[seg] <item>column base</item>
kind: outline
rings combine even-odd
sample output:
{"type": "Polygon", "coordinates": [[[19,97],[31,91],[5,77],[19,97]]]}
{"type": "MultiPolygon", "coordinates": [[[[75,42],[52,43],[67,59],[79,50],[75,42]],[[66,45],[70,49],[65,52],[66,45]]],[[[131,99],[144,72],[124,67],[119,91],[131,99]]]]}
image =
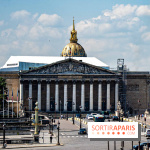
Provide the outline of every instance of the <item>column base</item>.
{"type": "Polygon", "coordinates": [[[102,111],[102,109],[98,109],[98,111],[102,111]]]}

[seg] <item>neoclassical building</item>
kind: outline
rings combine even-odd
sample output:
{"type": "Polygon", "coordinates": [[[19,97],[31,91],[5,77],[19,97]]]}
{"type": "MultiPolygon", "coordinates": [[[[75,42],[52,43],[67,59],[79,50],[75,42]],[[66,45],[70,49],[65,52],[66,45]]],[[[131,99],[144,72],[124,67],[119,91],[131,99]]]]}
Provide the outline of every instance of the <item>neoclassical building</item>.
{"type": "Polygon", "coordinates": [[[140,110],[142,112],[149,108],[150,102],[150,77],[149,72],[134,72],[125,70],[124,68],[113,71],[109,69],[109,66],[101,61],[94,57],[87,57],[86,51],[84,49],[78,42],[77,35],[77,31],[75,30],[74,19],[73,21],[73,28],[71,32],[70,43],[64,47],[60,57],[46,56],[11,56],[5,64],[0,70],[0,76],[5,78],[7,83],[7,87],[9,90],[9,99],[11,99],[11,95],[12,89],[14,94],[14,100],[18,99],[17,98],[17,89],[19,94],[19,102],[23,104],[23,107],[27,110],[34,110],[35,102],[38,101],[39,105],[39,110],[45,112],[72,111],[77,111],[81,108],[81,112],[88,111],[92,112],[95,111],[113,111],[117,109],[117,102],[120,101],[123,109],[126,111],[130,111],[130,113],[136,113],[140,110]]]}

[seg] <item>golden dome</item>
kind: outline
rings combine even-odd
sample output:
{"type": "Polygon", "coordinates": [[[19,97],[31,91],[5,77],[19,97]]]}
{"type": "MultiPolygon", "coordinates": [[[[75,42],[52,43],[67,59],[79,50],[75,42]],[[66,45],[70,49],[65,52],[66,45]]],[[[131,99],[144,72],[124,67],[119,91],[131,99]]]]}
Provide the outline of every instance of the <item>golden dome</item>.
{"type": "Polygon", "coordinates": [[[77,36],[77,31],[75,30],[74,19],[73,20],[73,31],[72,29],[71,34],[70,43],[66,45],[63,49],[61,56],[65,57],[69,57],[67,56],[72,57],[87,57],[87,56],[83,47],[78,43],[76,42],[78,41],[77,36]]]}
{"type": "Polygon", "coordinates": [[[86,57],[87,56],[84,50],[84,49],[80,44],[76,43],[71,43],[67,44],[63,49],[62,54],[61,56],[68,57],[66,56],[77,57],[86,57]]]}

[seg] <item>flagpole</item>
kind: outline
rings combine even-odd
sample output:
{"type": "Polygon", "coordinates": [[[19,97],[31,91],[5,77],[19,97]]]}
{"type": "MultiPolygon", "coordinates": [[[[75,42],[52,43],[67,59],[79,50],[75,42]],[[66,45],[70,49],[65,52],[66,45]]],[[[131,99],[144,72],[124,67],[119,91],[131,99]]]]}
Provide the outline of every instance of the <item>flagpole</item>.
{"type": "Polygon", "coordinates": [[[17,119],[18,117],[18,87],[17,89],[17,119]]]}
{"type": "Polygon", "coordinates": [[[3,119],[4,117],[4,85],[3,87],[3,119]]]}
{"type": "Polygon", "coordinates": [[[13,117],[13,88],[12,90],[12,119],[13,117]]]}
{"type": "Polygon", "coordinates": [[[9,117],[9,90],[8,88],[8,93],[7,97],[8,103],[8,119],[9,117]]]}

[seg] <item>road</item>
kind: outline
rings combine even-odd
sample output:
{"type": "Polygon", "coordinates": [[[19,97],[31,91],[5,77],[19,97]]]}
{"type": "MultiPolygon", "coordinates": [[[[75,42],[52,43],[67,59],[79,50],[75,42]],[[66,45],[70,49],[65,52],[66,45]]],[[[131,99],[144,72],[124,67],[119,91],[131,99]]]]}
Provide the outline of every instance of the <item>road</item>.
{"type": "MultiPolygon", "coordinates": [[[[79,121],[75,121],[75,124],[77,125],[72,125],[72,121],[68,120],[68,121],[65,120],[61,121],[60,119],[60,125],[63,125],[61,126],[60,127],[60,143],[64,145],[62,146],[47,147],[37,148],[39,147],[34,148],[30,148],[30,150],[40,149],[45,150],[49,149],[54,150],[74,150],[78,150],[76,149],[83,150],[108,150],[108,142],[106,141],[90,141],[90,139],[88,139],[88,135],[78,135],[78,132],[80,123],[79,121]]],[[[131,150],[132,146],[132,142],[130,141],[125,141],[124,146],[125,144],[124,150],[131,150]]],[[[117,141],[116,144],[116,149],[119,150],[120,150],[121,146],[121,142],[119,141],[117,141]]],[[[110,150],[114,150],[114,141],[111,141],[109,142],[110,146],[110,150]]],[[[147,141],[146,137],[142,136],[141,137],[141,142],[147,142],[147,141]]],[[[55,140],[57,141],[57,130],[55,130],[54,133],[56,136],[55,140]]],[[[87,127],[87,125],[86,124],[82,124],[82,128],[84,126],[86,129],[87,127]]],[[[138,142],[136,141],[134,141],[134,145],[138,145],[138,142]]]]}
{"type": "MultiPolygon", "coordinates": [[[[75,120],[75,125],[72,124],[72,120],[70,118],[68,121],[63,119],[61,120],[59,120],[60,124],[60,143],[64,145],[62,146],[44,147],[23,148],[20,149],[28,149],[33,150],[40,149],[44,150],[49,149],[71,150],[77,150],[75,149],[84,150],[100,150],[98,149],[108,150],[108,143],[107,141],[90,141],[90,139],[88,139],[88,135],[78,135],[78,133],[80,125],[80,120],[75,120]]],[[[49,144],[50,142],[50,138],[49,131],[47,130],[41,130],[40,133],[40,143],[49,144]],[[43,140],[43,136],[44,134],[44,138],[43,140]]],[[[132,146],[132,142],[130,141],[126,141],[124,145],[125,145],[124,150],[131,150],[132,146]]],[[[54,134],[55,135],[53,138],[53,145],[57,143],[58,135],[57,137],[58,132],[56,128],[55,127],[54,134]]],[[[119,150],[120,150],[121,146],[121,142],[117,140],[116,145],[116,149],[119,150]]],[[[109,150],[114,150],[114,141],[110,141],[109,143],[110,145],[110,149],[109,150]]],[[[141,142],[147,142],[147,139],[142,134],[141,138],[141,142]]],[[[88,125],[84,123],[82,123],[82,127],[88,128],[88,125]]],[[[138,141],[134,141],[134,145],[138,145],[138,141]]],[[[92,122],[92,120],[90,120],[84,119],[84,121],[92,122]]],[[[58,123],[58,120],[56,120],[56,124],[58,123]]],[[[109,120],[105,120],[106,122],[109,120]]],[[[18,149],[20,148],[15,148],[18,149]]],[[[112,123],[112,120],[111,121],[112,123]]]]}

